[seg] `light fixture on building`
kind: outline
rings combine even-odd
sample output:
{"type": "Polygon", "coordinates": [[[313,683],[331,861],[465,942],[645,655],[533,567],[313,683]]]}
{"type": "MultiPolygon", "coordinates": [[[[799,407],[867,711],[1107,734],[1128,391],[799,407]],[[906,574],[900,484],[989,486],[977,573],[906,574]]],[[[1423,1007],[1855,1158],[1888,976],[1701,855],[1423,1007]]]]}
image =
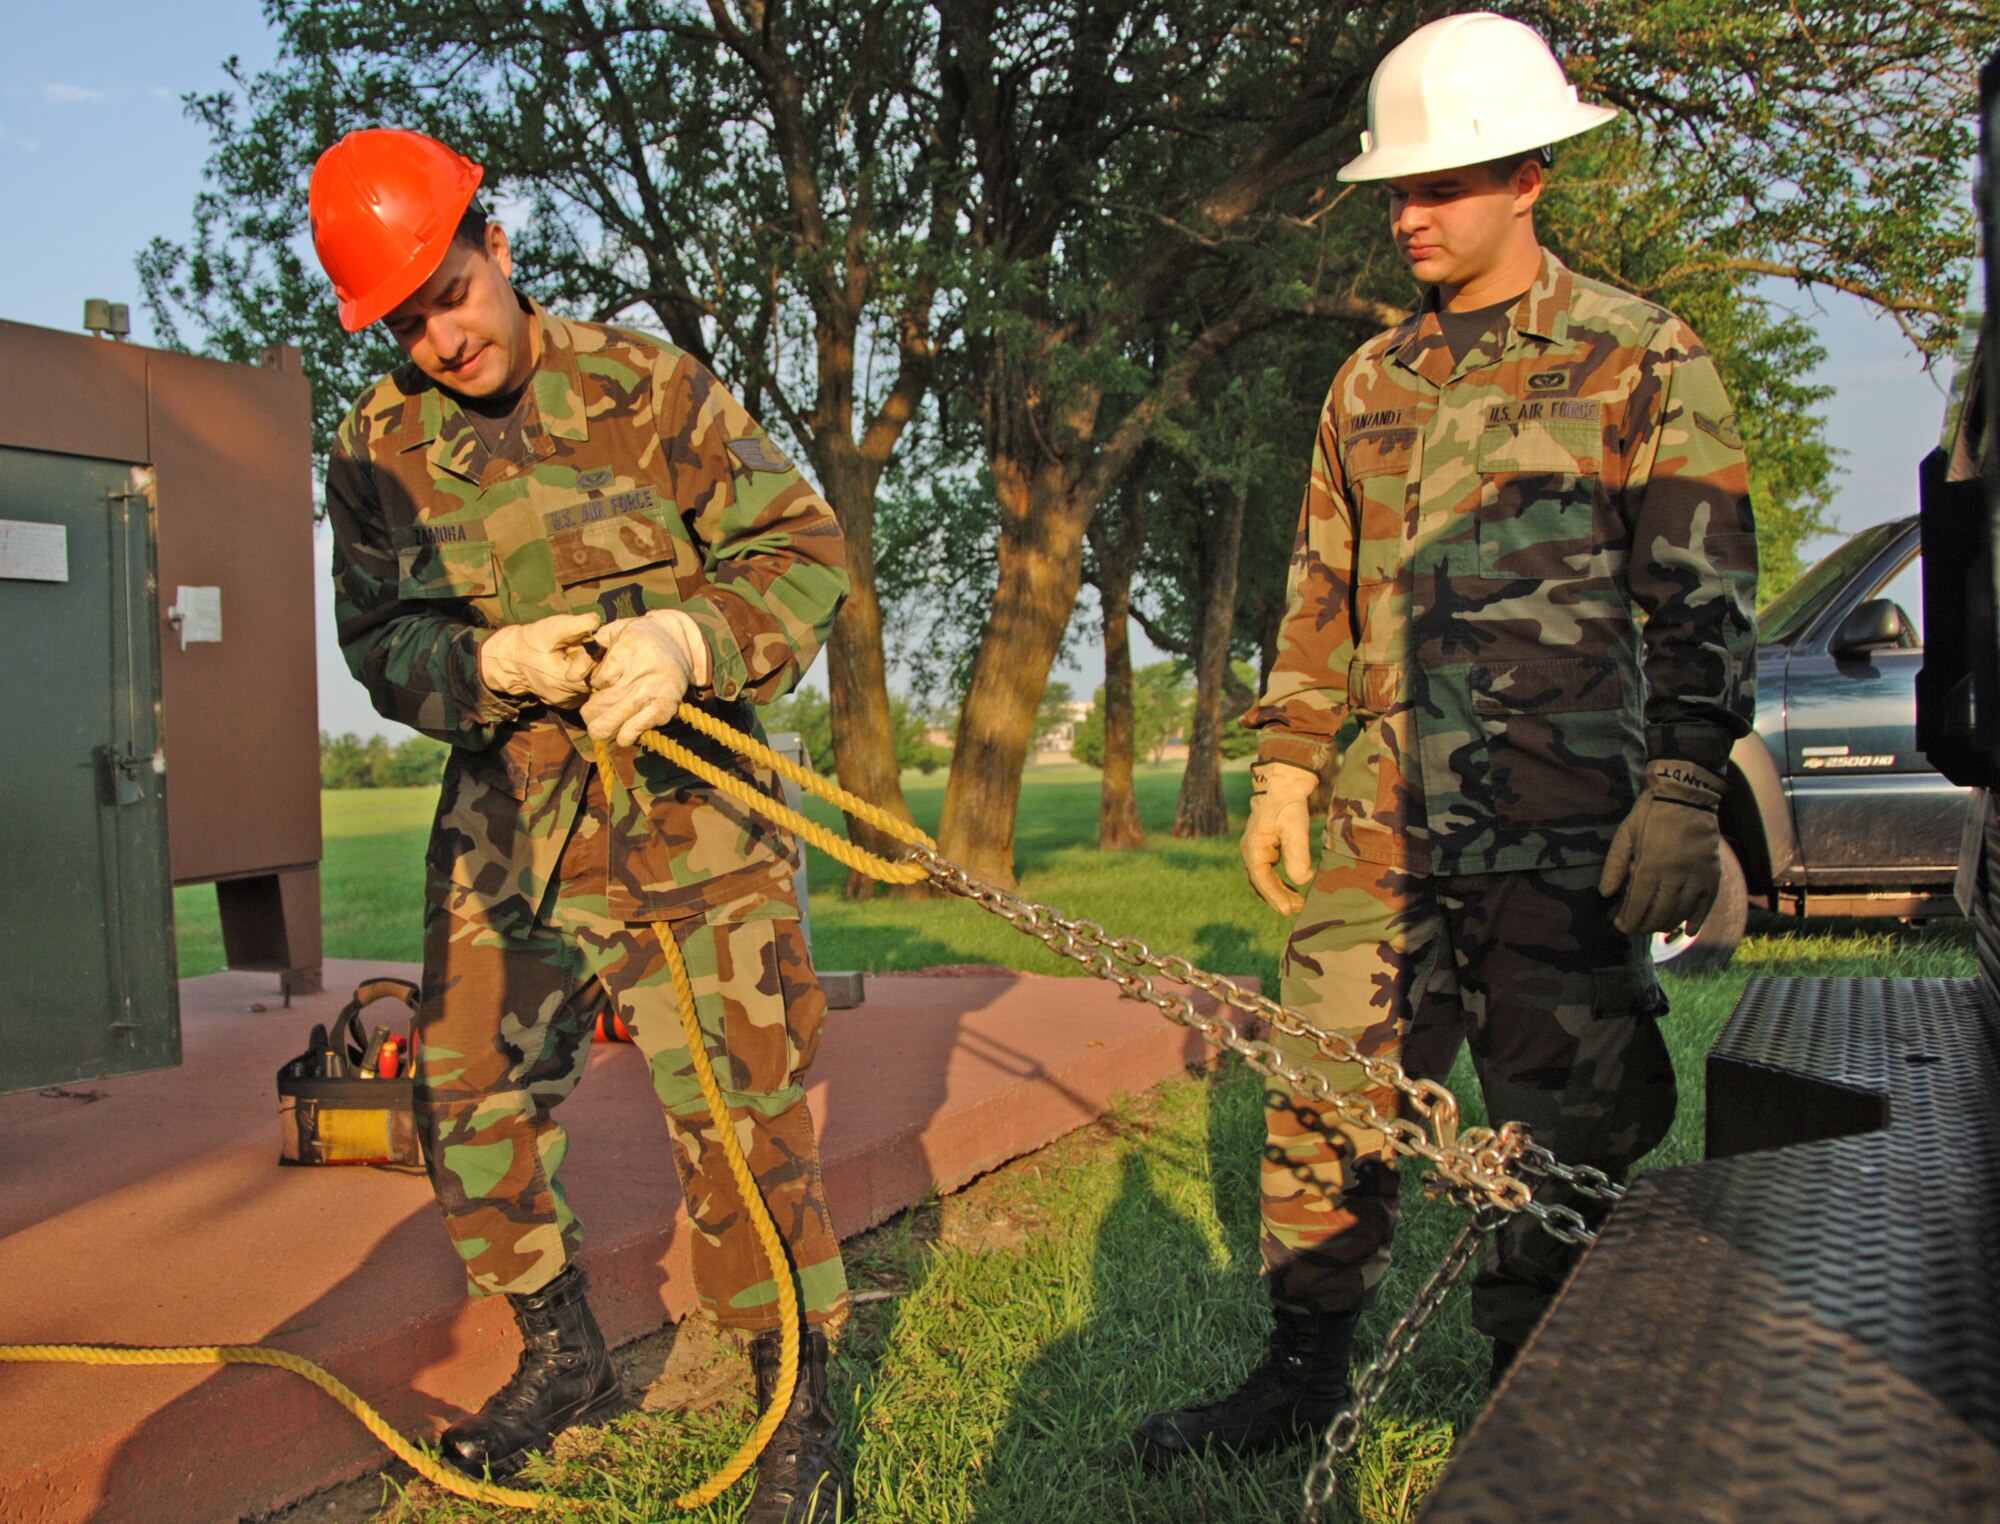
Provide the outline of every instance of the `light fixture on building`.
{"type": "Polygon", "coordinates": [[[128,305],[91,297],[84,302],[83,328],[100,337],[107,336],[119,340],[125,339],[131,331],[128,305]]]}

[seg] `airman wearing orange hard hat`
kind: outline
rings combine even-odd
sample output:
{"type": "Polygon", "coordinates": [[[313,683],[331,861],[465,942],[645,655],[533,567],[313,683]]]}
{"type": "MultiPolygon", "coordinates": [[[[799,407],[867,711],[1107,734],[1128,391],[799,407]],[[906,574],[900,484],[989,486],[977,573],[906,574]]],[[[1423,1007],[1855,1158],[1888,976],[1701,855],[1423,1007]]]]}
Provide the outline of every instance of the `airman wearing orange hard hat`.
{"type": "MultiPolygon", "coordinates": [[[[1665,1135],[1675,1110],[1674,1074],[1656,1024],[1667,1008],[1651,963],[1650,936],[1704,918],[1720,875],[1718,816],[1731,745],[1752,716],[1756,547],[1742,438],[1712,359],[1689,327],[1664,309],[1569,270],[1539,243],[1533,218],[1555,143],[1606,124],[1617,112],[1581,101],[1541,36],[1507,17],[1472,12],[1424,25],[1385,56],[1372,78],[1361,150],[1338,178],[1386,183],[1391,238],[1422,293],[1414,315],[1361,347],[1337,374],[1325,405],[1293,557],[1286,616],[1268,688],[1244,720],[1263,732],[1242,852],[1254,890],[1294,923],[1282,966],[1284,1003],[1419,1078],[1443,1078],[1467,1038],[1493,1126],[1519,1120],[1562,1160],[1620,1177],[1665,1135]],[[1332,804],[1314,866],[1308,800],[1326,775],[1332,804]]],[[[1357,1320],[1387,1268],[1399,1186],[1388,1140],[1276,1085],[1267,1098],[1262,1249],[1274,1324],[1265,1360],[1228,1396],[1147,1418],[1138,1439],[1149,1464],[1212,1447],[1250,1453],[1321,1431],[1354,1400],[1347,1373],[1357,1320]]],[[[1523,1214],[1501,1230],[1473,1288],[1473,1315],[1503,1369],[1560,1287],[1577,1253],[1523,1214]]],[[[1360,1064],[1330,1064],[1311,1041],[1276,1034],[1285,1056],[1348,1092],[1368,1087],[1360,1064]]],[[[1606,1206],[1547,1180],[1536,1195],[1596,1220],[1606,1206]]],[[[1390,1117],[1401,1097],[1387,1086],[1368,1095],[1390,1117]]]]}
{"type": "MultiPolygon", "coordinates": [[[[756,734],[755,706],[788,691],[815,655],[847,590],[842,537],[829,507],[735,399],[696,360],[658,339],[552,315],[515,289],[507,234],[476,203],[482,168],[423,133],[376,128],[349,134],[320,157],[309,191],[314,241],[349,331],[382,321],[409,361],[362,393],[339,430],[326,477],[340,642],[380,713],[452,744],[427,859],[424,973],[414,1051],[415,1112],[433,1185],[474,1294],[506,1294],[523,1335],[518,1370],[479,1412],[445,1430],[443,1453],[466,1472],[511,1473],[560,1429],[606,1416],[624,1396],[573,1257],[582,1230],[558,1183],[567,1141],[552,1112],[580,1079],[600,1014],[619,1017],[649,1061],[692,1217],[696,1289],[719,1323],[747,1331],[760,1406],[781,1377],[777,1293],[716,1130],[732,1125],[782,1234],[807,1323],[796,1395],[759,1461],[752,1524],[832,1520],[847,1494],[827,1390],[826,1322],[845,1307],[846,1287],[803,1086],[825,1012],[793,896],[797,844],[634,742],[688,701],[756,734]],[[732,1117],[712,1119],[700,1094],[659,934],[682,948],[732,1117]],[[616,747],[617,780],[598,775],[596,742],[616,747]]],[[[774,784],[734,757],[715,757],[770,793],[774,784]]]]}

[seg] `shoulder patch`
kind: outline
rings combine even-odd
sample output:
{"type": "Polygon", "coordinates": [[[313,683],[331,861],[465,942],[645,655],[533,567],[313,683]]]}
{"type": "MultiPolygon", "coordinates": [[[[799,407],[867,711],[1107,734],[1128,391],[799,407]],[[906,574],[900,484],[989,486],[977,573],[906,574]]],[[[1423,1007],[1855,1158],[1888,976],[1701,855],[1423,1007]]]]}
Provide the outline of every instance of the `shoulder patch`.
{"type": "Polygon", "coordinates": [[[744,468],[751,471],[785,472],[793,469],[793,463],[766,438],[752,436],[728,441],[725,446],[744,468]]]}
{"type": "Polygon", "coordinates": [[[1737,425],[1737,415],[1734,411],[1719,418],[1713,418],[1697,410],[1693,412],[1693,419],[1697,427],[1708,433],[1730,449],[1743,449],[1743,440],[1737,425]]]}

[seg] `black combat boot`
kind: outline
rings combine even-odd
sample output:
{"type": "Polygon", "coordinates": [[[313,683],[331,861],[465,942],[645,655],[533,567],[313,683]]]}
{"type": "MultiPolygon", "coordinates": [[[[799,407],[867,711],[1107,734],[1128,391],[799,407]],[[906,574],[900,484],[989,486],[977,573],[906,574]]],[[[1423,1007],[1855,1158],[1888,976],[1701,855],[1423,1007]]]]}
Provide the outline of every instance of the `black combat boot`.
{"type": "MultiPolygon", "coordinates": [[[[803,1333],[798,1379],[789,1410],[758,1459],[756,1486],[741,1524],[829,1524],[856,1519],[855,1508],[838,1451],[835,1422],[827,1391],[828,1344],[823,1330],[808,1326],[803,1333]]],[[[750,1346],[758,1412],[765,1412],[782,1376],[781,1334],[774,1330],[755,1334],[750,1346]]]]}
{"type": "Polygon", "coordinates": [[[611,1417],[625,1405],[625,1392],[585,1298],[587,1283],[582,1270],[572,1263],[538,1292],[508,1296],[524,1345],[517,1368],[506,1384],[475,1415],[449,1427],[439,1442],[444,1459],[468,1475],[510,1476],[562,1429],[611,1417]]]}
{"type": "Polygon", "coordinates": [[[1155,1470],[1212,1444],[1244,1456],[1275,1448],[1324,1430],[1352,1395],[1348,1380],[1351,1349],[1358,1313],[1298,1312],[1277,1305],[1267,1355],[1235,1391],[1215,1401],[1152,1415],[1141,1422],[1135,1435],[1144,1464],[1155,1470]]]}

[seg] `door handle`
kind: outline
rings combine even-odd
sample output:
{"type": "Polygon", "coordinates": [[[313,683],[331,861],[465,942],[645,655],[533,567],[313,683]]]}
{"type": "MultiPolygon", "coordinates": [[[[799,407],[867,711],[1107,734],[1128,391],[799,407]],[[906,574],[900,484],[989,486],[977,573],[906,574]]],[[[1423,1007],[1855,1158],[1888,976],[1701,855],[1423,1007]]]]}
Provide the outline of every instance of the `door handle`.
{"type": "Polygon", "coordinates": [[[141,802],[145,796],[144,782],[147,777],[164,775],[166,768],[164,752],[158,749],[142,754],[109,744],[94,749],[106,803],[123,806],[141,802]]]}

